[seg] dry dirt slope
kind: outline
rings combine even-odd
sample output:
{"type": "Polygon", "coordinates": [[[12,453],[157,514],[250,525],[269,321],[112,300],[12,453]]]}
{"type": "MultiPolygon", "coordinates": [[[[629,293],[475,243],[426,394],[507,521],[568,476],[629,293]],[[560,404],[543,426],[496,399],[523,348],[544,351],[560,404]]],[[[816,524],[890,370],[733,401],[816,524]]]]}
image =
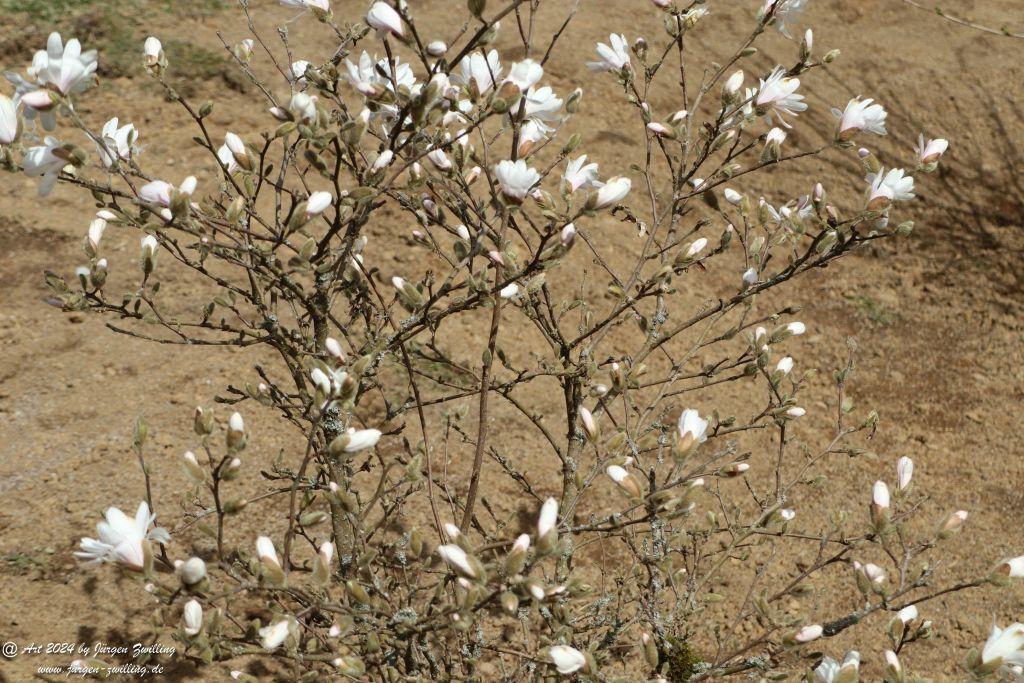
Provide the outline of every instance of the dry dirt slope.
{"type": "MultiPolygon", "coordinates": [[[[925,182],[914,212],[919,227],[913,236],[885,254],[865,254],[839,265],[840,276],[803,281],[798,295],[814,333],[800,353],[827,369],[842,355],[844,336],[855,332],[863,351],[856,389],[858,401],[878,408],[884,423],[873,448],[880,456],[845,463],[830,475],[838,489],[858,487],[885,473],[898,455],[910,454],[919,462],[919,479],[945,507],[971,510],[970,531],[961,536],[946,560],[950,573],[967,573],[1008,549],[1022,549],[1024,450],[1017,438],[1022,417],[1022,204],[1024,43],[958,28],[894,0],[813,0],[807,15],[821,49],[840,47],[844,56],[828,77],[807,83],[819,127],[828,127],[825,106],[859,93],[878,97],[891,111],[891,137],[880,146],[883,153],[904,152],[919,129],[950,138],[953,144],[941,175],[925,182]]],[[[128,448],[130,422],[144,412],[156,431],[151,461],[156,478],[176,482],[175,458],[186,445],[190,409],[247,372],[251,362],[231,354],[158,347],[107,333],[98,320],[69,317],[44,306],[41,273],[47,267],[67,273],[77,264],[88,205],[60,190],[45,205],[35,201],[33,184],[20,176],[0,179],[0,496],[0,641],[116,641],[138,628],[149,610],[135,611],[137,586],[108,582],[109,573],[77,569],[69,552],[108,503],[127,505],[139,497],[141,479],[128,448]]],[[[949,655],[983,639],[994,615],[1000,622],[1024,619],[1024,595],[1019,588],[998,597],[993,593],[958,596],[928,609],[940,633],[936,639],[907,654],[908,665],[941,681],[956,678],[949,655]]],[[[189,159],[168,137],[184,120],[151,107],[157,97],[137,79],[113,76],[83,102],[84,115],[102,121],[111,102],[141,129],[148,158],[172,160],[169,177],[183,175],[189,159]]],[[[614,3],[585,1],[565,45],[549,68],[561,90],[590,80],[580,66],[593,43],[612,30],[654,36],[660,29],[639,1],[614,3]]],[[[594,106],[611,90],[598,84],[588,99],[595,122],[593,154],[611,161],[622,143],[620,114],[594,106]]],[[[211,50],[218,46],[212,27],[222,22],[231,41],[242,37],[235,15],[222,14],[205,21],[184,20],[180,34],[211,50]]],[[[964,12],[996,24],[1022,13],[1016,0],[962,2],[964,12]]],[[[217,122],[243,133],[265,123],[258,112],[223,106],[217,122]]],[[[26,681],[35,664],[24,658],[0,662],[0,680],[26,681]]],[[[856,168],[840,165],[815,168],[829,187],[855,181],[856,168]]],[[[714,53],[727,37],[729,22],[709,24],[700,47],[714,53]]],[[[232,103],[240,97],[220,79],[196,86],[200,93],[232,103]]],[[[796,176],[779,171],[775,199],[806,191],[796,176]]],[[[330,43],[312,35],[302,42],[312,60],[330,53],[330,43]]],[[[780,39],[770,41],[762,66],[787,56],[792,47],[780,39]]],[[[750,13],[747,3],[712,3],[713,11],[729,16],[750,13]]],[[[135,242],[128,237],[109,246],[122,261],[134,258],[135,242]]],[[[261,19],[288,17],[266,1],[252,3],[261,19]]],[[[441,26],[446,2],[418,2],[441,26]]],[[[28,58],[30,45],[5,48],[6,59],[28,58]]],[[[376,226],[375,240],[405,231],[404,226],[376,226]]],[[[273,438],[265,434],[264,448],[249,457],[271,457],[273,438]]],[[[295,35],[309,34],[309,23],[294,22],[295,35]]],[[[176,501],[157,488],[158,501],[172,507],[176,501]]]]}

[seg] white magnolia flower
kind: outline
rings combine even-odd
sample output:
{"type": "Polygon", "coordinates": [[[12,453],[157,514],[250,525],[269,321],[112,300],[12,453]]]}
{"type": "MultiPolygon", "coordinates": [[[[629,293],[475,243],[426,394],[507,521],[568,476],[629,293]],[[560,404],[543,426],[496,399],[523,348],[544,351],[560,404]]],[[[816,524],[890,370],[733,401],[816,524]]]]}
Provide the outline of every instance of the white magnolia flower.
{"type": "Polygon", "coordinates": [[[497,50],[490,50],[486,56],[480,51],[474,52],[462,58],[460,62],[458,71],[451,74],[451,81],[455,84],[467,88],[474,97],[484,94],[492,89],[501,73],[502,68],[497,50]]]}
{"type": "Polygon", "coordinates": [[[586,659],[582,652],[570,646],[564,645],[555,645],[548,649],[548,656],[560,674],[570,674],[580,670],[587,665],[586,659]]]}
{"type": "Polygon", "coordinates": [[[260,641],[263,648],[269,651],[271,651],[281,646],[293,631],[297,633],[298,627],[293,617],[287,617],[278,620],[270,625],[263,627],[259,630],[260,641]]]}
{"type": "Polygon", "coordinates": [[[623,176],[618,176],[608,180],[597,192],[593,208],[600,209],[620,202],[629,192],[631,188],[631,180],[623,176]]]}
{"type": "Polygon", "coordinates": [[[908,488],[912,479],[914,468],[913,460],[906,456],[902,456],[897,463],[897,489],[902,491],[908,488]]]}
{"type": "Polygon", "coordinates": [[[945,153],[948,148],[948,141],[941,138],[926,141],[925,135],[919,134],[918,143],[915,151],[918,156],[920,164],[926,168],[931,167],[938,162],[939,158],[945,153]]]}
{"type": "Polygon", "coordinates": [[[742,201],[743,195],[737,191],[731,188],[726,188],[723,193],[724,196],[727,202],[734,205],[739,205],[742,201]]]}
{"type": "Polygon", "coordinates": [[[123,126],[119,126],[119,119],[115,116],[103,126],[100,140],[96,142],[101,161],[105,167],[109,168],[118,160],[127,160],[131,158],[135,150],[135,144],[138,138],[138,133],[133,124],[127,123],[123,126]]]}
{"type": "Polygon", "coordinates": [[[884,481],[876,481],[872,490],[872,496],[871,511],[874,519],[878,519],[888,512],[890,505],[890,492],[884,481]]]}
{"type": "Polygon", "coordinates": [[[841,675],[847,675],[848,679],[848,672],[859,670],[860,660],[860,654],[856,651],[850,651],[845,656],[841,664],[829,657],[824,657],[821,663],[814,671],[813,683],[834,683],[839,680],[841,675]]]}
{"type": "Polygon", "coordinates": [[[790,322],[786,327],[786,331],[791,335],[796,336],[804,334],[806,331],[806,327],[804,323],[800,322],[790,322]]]}
{"type": "Polygon", "coordinates": [[[519,285],[515,283],[511,283],[504,287],[499,291],[499,295],[504,299],[512,299],[516,297],[519,293],[519,285]]]}
{"type": "Polygon", "coordinates": [[[404,30],[401,17],[394,8],[385,2],[378,1],[373,4],[366,17],[367,24],[372,28],[376,29],[378,36],[383,38],[390,34],[400,38],[404,37],[404,30]]]}
{"type": "Polygon", "coordinates": [[[189,176],[178,186],[177,190],[167,182],[160,180],[152,181],[139,189],[139,197],[143,202],[164,207],[169,207],[175,194],[192,196],[198,183],[194,176],[189,176]]]}
{"type": "Polygon", "coordinates": [[[20,117],[21,105],[20,101],[16,101],[0,93],[0,145],[8,145],[12,143],[19,137],[20,127],[20,117]]]}
{"type": "Polygon", "coordinates": [[[144,43],[144,54],[148,66],[154,66],[159,63],[163,52],[162,44],[160,40],[154,36],[148,36],[144,43]]]}
{"type": "Polygon", "coordinates": [[[680,441],[685,441],[689,439],[694,444],[706,442],[707,438],[707,430],[709,421],[700,417],[698,411],[694,409],[684,409],[680,415],[678,422],[678,430],[680,441]]]}
{"type": "Polygon", "coordinates": [[[88,229],[87,238],[89,245],[94,252],[98,250],[100,241],[106,229],[108,222],[105,218],[96,217],[92,220],[88,229]]]}
{"type": "Polygon", "coordinates": [[[1002,630],[997,625],[993,624],[992,631],[983,648],[981,655],[982,663],[986,665],[1024,665],[1024,624],[1015,623],[1002,630]]]}
{"type": "Polygon", "coordinates": [[[862,565],[858,562],[854,562],[854,569],[862,573],[869,583],[880,584],[885,583],[887,579],[887,575],[883,568],[873,563],[869,563],[862,565]]]}
{"type": "Polygon", "coordinates": [[[801,407],[791,407],[785,411],[785,415],[790,418],[795,419],[802,417],[806,414],[806,410],[801,407]]]}
{"type": "Polygon", "coordinates": [[[778,127],[773,127],[766,135],[765,141],[767,145],[773,145],[780,146],[785,140],[787,136],[786,132],[778,127]]]}
{"type": "Polygon", "coordinates": [[[477,570],[465,551],[457,545],[451,544],[437,547],[437,552],[446,563],[456,572],[469,579],[476,579],[479,575],[477,570]]]}
{"type": "Polygon", "coordinates": [[[146,566],[147,541],[154,541],[158,543],[167,543],[170,539],[168,532],[162,527],[150,528],[155,518],[146,502],[141,502],[133,520],[116,507],[108,508],[105,514],[105,520],[97,524],[98,539],[86,538],[81,539],[80,550],[73,554],[88,563],[113,562],[135,571],[142,571],[146,566]]]}
{"type": "Polygon", "coordinates": [[[442,149],[432,149],[426,156],[437,169],[443,172],[451,169],[453,164],[442,149]]]}
{"type": "Polygon", "coordinates": [[[264,536],[259,536],[256,541],[257,558],[262,562],[280,568],[280,561],[272,540],[268,537],[264,536]]]}
{"type": "Polygon", "coordinates": [[[887,173],[883,167],[878,173],[868,174],[865,179],[870,183],[868,204],[868,208],[872,210],[884,210],[894,201],[906,201],[914,198],[914,180],[912,176],[906,175],[903,169],[890,169],[887,173]]]}
{"type": "Polygon", "coordinates": [[[310,64],[309,60],[297,60],[292,62],[289,68],[289,76],[291,81],[301,88],[305,88],[307,84],[305,76],[306,71],[310,64]]]}
{"type": "Polygon", "coordinates": [[[531,88],[539,82],[543,76],[544,71],[541,64],[531,59],[528,59],[512,64],[508,75],[505,80],[517,86],[521,91],[525,92],[531,88]]]}
{"type": "Polygon", "coordinates": [[[433,57],[441,57],[447,52],[448,46],[443,40],[433,40],[426,45],[426,50],[429,55],[433,57]]]}
{"type": "Polygon", "coordinates": [[[185,585],[192,586],[199,583],[206,577],[207,573],[206,564],[201,558],[193,556],[186,561],[178,568],[179,575],[185,585]]]}
{"type": "Polygon", "coordinates": [[[23,158],[22,163],[25,174],[30,177],[38,177],[42,179],[38,188],[38,196],[47,196],[56,184],[61,171],[68,163],[64,155],[57,152],[63,152],[58,141],[51,137],[45,137],[43,146],[35,146],[27,149],[23,158]]]}
{"type": "Polygon", "coordinates": [[[302,9],[315,9],[326,13],[330,12],[330,7],[329,0],[280,0],[281,4],[288,7],[294,7],[302,9]]]}
{"type": "Polygon", "coordinates": [[[549,85],[538,88],[530,88],[526,93],[522,101],[522,105],[525,116],[532,122],[540,124],[544,133],[549,130],[546,124],[555,123],[561,121],[561,109],[564,101],[557,96],[549,85]]]}
{"type": "Polygon", "coordinates": [[[847,105],[845,110],[841,112],[837,109],[833,109],[833,114],[839,118],[839,126],[838,139],[845,141],[851,139],[856,132],[864,131],[880,135],[887,135],[885,124],[887,113],[882,106],[871,99],[865,99],[853,98],[847,105]]]}
{"type": "Polygon", "coordinates": [[[1004,561],[999,567],[999,571],[1011,578],[1024,578],[1024,556],[1018,556],[1004,561]]]}
{"type": "Polygon", "coordinates": [[[537,524],[538,538],[543,538],[550,532],[557,531],[557,520],[559,508],[558,500],[551,498],[547,498],[543,504],[539,515],[537,524]]]}
{"type": "Polygon", "coordinates": [[[744,271],[741,277],[743,283],[747,286],[751,286],[757,283],[759,278],[757,271],[753,266],[744,271]]]}
{"type": "Polygon", "coordinates": [[[599,71],[619,71],[630,66],[629,46],[624,35],[618,34],[610,34],[609,39],[610,45],[603,43],[597,43],[596,50],[600,60],[588,62],[587,66],[592,70],[599,71]]]}
{"type": "Polygon", "coordinates": [[[394,151],[387,149],[380,153],[374,161],[371,167],[371,171],[378,172],[388,167],[392,162],[394,158],[394,151]]]}
{"type": "Polygon", "coordinates": [[[357,430],[351,427],[346,433],[348,440],[344,450],[348,453],[352,453],[374,447],[378,442],[382,435],[382,431],[375,429],[367,429],[357,430]]]}
{"type": "Polygon", "coordinates": [[[897,616],[902,622],[903,624],[907,624],[917,619],[919,615],[917,607],[914,605],[910,605],[898,611],[897,616]]]}
{"type": "Polygon", "coordinates": [[[807,0],[764,0],[764,4],[761,11],[761,17],[767,16],[768,13],[774,6],[775,10],[774,16],[776,21],[776,26],[780,33],[788,37],[792,37],[789,32],[787,24],[796,23],[807,4],[807,0]]]}
{"type": "Polygon", "coordinates": [[[598,186],[598,163],[586,163],[587,155],[582,156],[569,160],[567,164],[563,179],[569,192],[572,193],[580,189],[586,189],[593,188],[598,186]]]}
{"type": "Polygon", "coordinates": [[[54,130],[56,123],[56,110],[47,90],[64,96],[83,91],[92,84],[97,65],[95,51],[82,52],[78,39],[71,39],[65,45],[59,33],[54,32],[49,35],[46,49],[37,51],[28,70],[29,80],[14,73],[4,74],[14,84],[26,107],[25,118],[33,118],[38,114],[44,130],[54,130]]]}
{"type": "Polygon", "coordinates": [[[794,364],[793,358],[788,356],[781,359],[776,366],[775,371],[783,375],[788,375],[792,371],[794,364]]]}
{"type": "Polygon", "coordinates": [[[723,87],[724,91],[729,95],[733,97],[737,96],[744,83],[745,75],[742,69],[738,69],[727,79],[723,87]]]}
{"type": "Polygon", "coordinates": [[[184,633],[188,636],[195,636],[202,630],[203,622],[203,611],[199,602],[192,598],[185,605],[183,611],[184,633]]]}
{"type": "Polygon", "coordinates": [[[318,98],[307,94],[303,92],[297,92],[291,97],[288,107],[288,111],[293,119],[299,122],[312,122],[316,120],[317,116],[317,104],[318,98]]]}
{"type": "Polygon", "coordinates": [[[318,550],[318,557],[325,567],[329,567],[334,556],[335,549],[333,543],[329,541],[326,541],[321,544],[318,550]]]}
{"type": "Polygon", "coordinates": [[[396,57],[392,63],[386,58],[378,59],[363,50],[357,64],[346,58],[344,78],[348,81],[362,94],[369,97],[378,96],[386,91],[394,93],[396,83],[399,88],[407,88],[412,91],[417,85],[415,74],[409,65],[402,62],[396,57]]]}
{"type": "Polygon", "coordinates": [[[689,245],[684,253],[686,258],[693,258],[707,247],[708,242],[708,238],[700,237],[689,245]]]}
{"type": "Polygon", "coordinates": [[[495,176],[500,186],[503,195],[512,202],[519,204],[523,202],[530,192],[540,181],[540,174],[534,169],[530,167],[522,160],[512,161],[506,160],[499,163],[494,170],[495,176]]]}
{"type": "Polygon", "coordinates": [[[816,624],[814,625],[809,625],[802,628],[793,636],[794,642],[802,644],[811,642],[821,637],[823,633],[823,626],[816,624]]]}
{"type": "Polygon", "coordinates": [[[306,202],[306,213],[307,217],[319,215],[333,204],[334,199],[330,192],[322,191],[315,191],[309,197],[306,202]]]}
{"type": "Polygon", "coordinates": [[[787,77],[785,68],[776,67],[766,79],[761,79],[759,88],[754,101],[759,113],[765,113],[770,117],[773,113],[784,127],[792,127],[783,119],[783,114],[795,116],[807,109],[807,104],[803,102],[804,96],[796,93],[800,85],[800,79],[787,77]]]}

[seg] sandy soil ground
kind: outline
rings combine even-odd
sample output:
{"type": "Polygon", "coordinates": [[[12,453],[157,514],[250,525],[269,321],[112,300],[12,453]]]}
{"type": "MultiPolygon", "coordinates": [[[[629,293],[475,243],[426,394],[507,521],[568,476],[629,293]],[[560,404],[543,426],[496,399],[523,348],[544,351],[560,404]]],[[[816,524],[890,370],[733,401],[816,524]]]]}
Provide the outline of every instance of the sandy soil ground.
{"type": "MultiPolygon", "coordinates": [[[[906,212],[918,225],[908,239],[848,259],[789,290],[812,332],[795,348],[800,361],[828,371],[845,356],[845,337],[855,335],[862,351],[853,392],[859,404],[877,408],[883,421],[868,456],[829,464],[827,496],[842,497],[848,507],[860,506],[872,480],[889,474],[898,455],[912,455],[918,464],[918,480],[937,512],[963,508],[972,512],[968,528],[942,555],[945,577],[967,576],[1003,556],[1024,552],[1024,447],[1017,438],[1024,415],[1022,325],[1024,170],[1024,42],[960,28],[894,0],[812,0],[806,22],[815,28],[816,50],[841,49],[844,55],[828,73],[808,78],[804,89],[812,106],[786,144],[810,145],[830,133],[832,120],[826,109],[859,94],[878,98],[890,111],[890,136],[876,145],[880,155],[907,157],[919,130],[952,140],[940,173],[921,182],[920,199],[906,212]]],[[[155,432],[148,454],[159,505],[170,509],[180,504],[173,492],[182,479],[176,461],[189,442],[193,406],[209,405],[226,384],[251,380],[252,358],[237,353],[160,346],[113,334],[92,316],[68,315],[44,305],[43,269],[72,275],[91,208],[81,197],[59,188],[47,202],[36,200],[33,182],[21,176],[0,177],[0,569],[0,640],[20,642],[118,642],[143,628],[148,614],[131,582],[110,583],[105,572],[79,568],[71,553],[108,504],[134,505],[143,489],[131,446],[131,422],[144,414],[155,432]]],[[[634,124],[624,125],[625,110],[596,105],[612,93],[610,79],[592,79],[582,66],[594,43],[613,29],[634,36],[661,32],[651,11],[635,11],[640,2],[585,1],[548,71],[558,90],[587,85],[588,152],[609,162],[639,140],[634,124]]],[[[939,600],[922,612],[936,623],[936,638],[907,652],[908,666],[937,680],[957,680],[956,660],[967,647],[983,641],[994,618],[1001,623],[1024,619],[1024,588],[978,591],[939,600]]],[[[81,102],[84,117],[99,122],[115,112],[138,126],[149,162],[166,159],[170,179],[198,170],[201,185],[213,175],[171,137],[186,124],[143,79],[114,75],[81,102]]],[[[852,197],[859,189],[858,170],[848,157],[831,156],[796,170],[774,170],[766,195],[776,200],[802,193],[806,171],[852,197]]],[[[218,102],[215,125],[244,134],[266,124],[263,112],[245,108],[232,84],[216,78],[193,88],[218,102]]],[[[178,17],[172,30],[196,44],[217,49],[216,27],[223,27],[228,43],[243,38],[244,25],[229,11],[204,19],[178,17]]],[[[712,10],[728,18],[696,34],[694,49],[719,55],[740,17],[752,16],[754,1],[711,3],[712,10]]],[[[410,266],[405,225],[377,223],[370,230],[384,273],[410,266]]],[[[990,24],[1024,19],[1018,0],[962,2],[962,11],[990,24]]],[[[309,19],[290,24],[305,59],[323,60],[334,48],[309,19]]],[[[829,424],[832,398],[822,372],[803,426],[809,438],[829,424]]],[[[28,681],[37,666],[63,659],[25,656],[0,661],[0,681],[28,681]]],[[[247,458],[269,460],[287,440],[257,428],[247,458]]],[[[40,26],[17,51],[5,41],[5,66],[20,66],[43,40],[47,26],[40,26]]],[[[793,44],[773,36],[758,59],[762,68],[790,60],[793,44]]],[[[133,261],[138,246],[135,236],[110,237],[111,260],[133,261]]],[[[422,0],[417,11],[441,30],[446,4],[441,0],[422,0]]],[[[252,3],[263,26],[291,16],[265,0],[252,3]]],[[[181,680],[217,679],[226,669],[198,674],[182,663],[174,672],[181,680]]],[[[3,19],[4,35],[18,31],[28,21],[16,15],[3,19]]],[[[864,658],[876,673],[881,639],[864,658]]],[[[512,510],[516,503],[493,490],[491,502],[512,510]]],[[[710,273],[697,298],[723,284],[710,273]]],[[[526,462],[541,450],[524,436],[526,462]]],[[[171,272],[166,287],[188,286],[171,272]]]]}

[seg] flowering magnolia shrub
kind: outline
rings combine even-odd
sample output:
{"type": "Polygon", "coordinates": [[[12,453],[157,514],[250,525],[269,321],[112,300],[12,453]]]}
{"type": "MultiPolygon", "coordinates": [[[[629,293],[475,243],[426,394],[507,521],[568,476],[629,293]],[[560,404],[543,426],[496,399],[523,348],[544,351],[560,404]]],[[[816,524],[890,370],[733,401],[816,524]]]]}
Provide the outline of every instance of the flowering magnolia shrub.
{"type": "MultiPolygon", "coordinates": [[[[806,325],[762,295],[876,241],[897,239],[913,228],[899,218],[900,204],[915,199],[915,174],[934,171],[948,143],[924,138],[903,160],[881,160],[864,146],[888,124],[883,104],[857,98],[836,111],[835,139],[818,149],[794,150],[786,131],[825,109],[801,95],[801,81],[837,59],[799,31],[804,0],[769,0],[749,8],[749,32],[723,64],[701,62],[684,39],[715,18],[701,2],[635,2],[664,21],[665,35],[632,41],[613,32],[588,64],[595,78],[613,82],[644,141],[633,165],[587,154],[591,124],[570,137],[562,130],[572,115],[587,116],[584,91],[560,92],[545,83],[545,67],[576,11],[569,3],[516,0],[496,6],[473,0],[446,37],[417,29],[417,9],[400,1],[332,9],[326,0],[285,1],[337,38],[333,55],[288,63],[294,48],[283,29],[275,40],[256,34],[231,49],[232,59],[257,85],[267,127],[260,135],[213,128],[213,103],[190,103],[164,80],[173,69],[155,36],[141,50],[147,71],[194,121],[193,139],[219,171],[217,184],[148,173],[135,126],[114,117],[97,131],[75,112],[102,57],[54,33],[24,73],[8,73],[16,94],[0,98],[0,138],[6,170],[38,178],[40,196],[61,182],[87,192],[97,204],[74,280],[47,275],[57,306],[107,317],[114,331],[164,343],[268,349],[243,387],[227,386],[221,409],[197,408],[181,462],[191,484],[181,518],[153,502],[168,493],[145,466],[146,423],[138,421],[134,441],[147,489],[109,509],[77,555],[138,579],[138,602],[155,602],[158,627],[198,663],[224,662],[239,680],[254,680],[252,660],[300,679],[445,680],[700,680],[744,673],[777,680],[797,671],[816,681],[857,681],[862,659],[889,681],[916,681],[899,654],[932,634],[928,600],[1024,576],[1024,559],[993,556],[987,576],[945,577],[935,570],[935,550],[966,523],[968,512],[936,509],[914,488],[911,458],[892,463],[892,477],[805,512],[792,504],[817,486],[825,464],[859,454],[876,427],[876,413],[858,414],[846,392],[854,358],[834,372],[838,409],[829,432],[799,437],[809,374],[788,352],[806,325]],[[764,172],[809,156],[850,157],[864,172],[863,184],[827,191],[810,177],[800,198],[773,204],[764,172]],[[387,273],[365,232],[374,220],[394,225],[404,215],[418,259],[387,273]],[[758,38],[774,29],[795,36],[793,65],[747,75],[758,38]],[[706,270],[726,274],[730,291],[690,309],[680,289],[699,289],[706,270]],[[138,236],[139,262],[112,262],[104,253],[107,230],[138,236]],[[289,444],[273,463],[257,461],[258,433],[276,435],[289,444]],[[159,285],[168,267],[203,285],[182,296],[159,285]],[[744,400],[734,415],[718,405],[717,385],[735,386],[744,400]],[[830,639],[852,628],[871,650],[840,651],[830,639]],[[546,34],[534,16],[550,4],[566,18],[546,34]],[[527,468],[516,452],[528,438],[541,457],[527,468]],[[488,490],[512,491],[513,510],[488,502],[488,490]],[[177,537],[197,531],[199,554],[190,558],[177,537]],[[822,585],[846,598],[799,602],[822,585]],[[677,111],[654,111],[651,94],[680,103],[677,111]],[[263,482],[264,493],[244,499],[241,482],[263,482]],[[281,75],[275,82],[257,77],[260,63],[281,75]],[[492,47],[509,39],[519,62],[492,47]],[[252,414],[270,416],[250,438],[252,414]],[[520,422],[493,419],[503,409],[519,414],[520,422]]],[[[955,664],[976,678],[1022,675],[1024,625],[1014,623],[955,664]]]]}

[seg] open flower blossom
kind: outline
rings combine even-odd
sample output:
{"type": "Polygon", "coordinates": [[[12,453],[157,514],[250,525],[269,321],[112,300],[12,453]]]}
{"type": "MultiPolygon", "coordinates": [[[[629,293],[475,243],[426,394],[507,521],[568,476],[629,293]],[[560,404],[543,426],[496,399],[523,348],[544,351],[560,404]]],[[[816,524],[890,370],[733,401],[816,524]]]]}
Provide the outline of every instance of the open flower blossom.
{"type": "Polygon", "coordinates": [[[560,674],[566,675],[578,671],[586,666],[586,659],[582,652],[570,646],[558,644],[548,649],[548,656],[560,674]]]}
{"type": "Polygon", "coordinates": [[[890,169],[887,173],[883,167],[876,173],[866,175],[866,181],[870,183],[869,189],[868,208],[872,210],[883,210],[895,201],[906,201],[914,198],[914,177],[905,174],[904,169],[890,169]]]}
{"type": "Polygon", "coordinates": [[[378,36],[383,38],[389,34],[402,39],[404,35],[404,30],[401,17],[395,9],[386,2],[378,1],[373,4],[366,17],[367,24],[372,28],[376,29],[378,36]]]}
{"type": "Polygon", "coordinates": [[[61,171],[68,163],[60,144],[56,139],[48,136],[44,140],[44,145],[31,147],[26,150],[22,163],[25,174],[30,177],[37,177],[42,179],[37,191],[39,196],[45,196],[49,194],[57,182],[61,171]]]}
{"type": "Polygon", "coordinates": [[[21,105],[20,101],[13,100],[5,95],[0,94],[0,145],[9,145],[19,138],[21,123],[20,115],[21,105]]]}
{"type": "Polygon", "coordinates": [[[459,64],[458,70],[452,72],[451,81],[456,85],[464,87],[475,97],[486,93],[493,88],[502,71],[499,55],[496,50],[490,50],[485,56],[482,52],[477,51],[463,57],[459,64]]]}
{"type": "Polygon", "coordinates": [[[203,622],[203,612],[202,607],[197,600],[193,599],[187,602],[184,607],[183,612],[184,633],[188,636],[195,636],[202,630],[203,622]]]}
{"type": "Polygon", "coordinates": [[[32,66],[27,69],[29,80],[10,72],[4,75],[14,84],[26,107],[26,118],[34,118],[37,113],[44,129],[50,131],[56,127],[56,111],[48,92],[53,92],[63,96],[83,91],[92,84],[97,66],[95,49],[83,53],[78,39],[71,39],[65,45],[60,34],[55,31],[48,36],[46,49],[37,51],[33,57],[32,66]]]}
{"type": "Polygon", "coordinates": [[[774,6],[775,10],[774,17],[778,31],[787,37],[792,38],[787,25],[798,22],[800,15],[806,7],[807,0],[765,0],[760,13],[762,17],[767,16],[768,13],[774,6]]]}
{"type": "Polygon", "coordinates": [[[875,103],[870,98],[862,100],[858,98],[853,98],[847,104],[845,110],[841,112],[837,109],[833,109],[833,114],[839,118],[838,140],[845,141],[851,139],[859,130],[880,135],[887,135],[885,124],[887,113],[881,104],[875,103]]]}
{"type": "Polygon", "coordinates": [[[776,67],[766,79],[761,79],[759,87],[754,102],[758,112],[770,116],[774,114],[785,128],[792,126],[783,119],[783,114],[796,116],[801,112],[806,110],[808,105],[802,101],[804,96],[796,93],[800,85],[800,79],[786,76],[786,70],[782,67],[776,67]]]}
{"type": "Polygon", "coordinates": [[[707,430],[709,421],[700,417],[698,411],[694,409],[684,409],[680,415],[678,422],[678,430],[680,442],[688,441],[692,444],[704,443],[707,439],[707,430]]]}
{"type": "Polygon", "coordinates": [[[596,48],[599,60],[587,62],[587,66],[593,71],[620,71],[630,66],[629,46],[624,35],[620,34],[610,34],[608,44],[598,42],[596,48]]]}
{"type": "Polygon", "coordinates": [[[311,122],[316,120],[317,116],[317,106],[318,98],[303,92],[297,92],[291,97],[288,107],[288,113],[285,118],[289,116],[297,122],[311,122]]]}
{"type": "Polygon", "coordinates": [[[385,92],[395,93],[395,86],[407,88],[411,91],[416,87],[417,81],[414,73],[409,64],[401,62],[397,57],[391,62],[386,57],[379,60],[365,51],[358,57],[358,63],[354,63],[350,59],[346,59],[343,77],[350,83],[363,95],[369,97],[376,97],[385,92]]]}
{"type": "Polygon", "coordinates": [[[600,209],[618,203],[627,196],[631,188],[631,180],[623,176],[618,176],[610,179],[600,187],[595,197],[593,208],[600,209]]]}
{"type": "Polygon", "coordinates": [[[517,204],[522,203],[535,185],[540,182],[541,176],[536,170],[530,167],[522,160],[513,161],[505,160],[497,165],[494,172],[502,193],[509,200],[517,204]]]}
{"type": "Polygon", "coordinates": [[[526,118],[535,125],[539,126],[542,132],[550,132],[550,124],[556,123],[562,120],[561,109],[564,101],[557,96],[552,88],[548,86],[538,87],[532,87],[526,92],[522,102],[523,111],[526,118]]]}
{"type": "Polygon", "coordinates": [[[920,133],[915,151],[919,159],[919,163],[924,169],[929,171],[934,169],[942,155],[948,150],[948,141],[942,138],[927,140],[923,134],[920,133]]]}
{"type": "Polygon", "coordinates": [[[981,652],[981,660],[984,665],[990,666],[1013,665],[1024,665],[1024,624],[1015,623],[1002,630],[994,623],[991,632],[981,652]]]}
{"type": "Polygon", "coordinates": [[[540,81],[543,76],[544,70],[541,64],[531,59],[526,59],[522,61],[513,63],[504,82],[512,83],[522,91],[526,92],[540,81]]]}
{"type": "Polygon", "coordinates": [[[597,187],[599,183],[598,178],[598,173],[599,167],[597,163],[586,163],[587,155],[582,155],[574,159],[570,159],[567,164],[563,179],[569,194],[581,189],[587,189],[597,187]]]}
{"type": "Polygon", "coordinates": [[[841,664],[827,655],[824,657],[818,667],[814,669],[813,679],[813,683],[836,683],[842,678],[844,680],[853,680],[851,672],[859,671],[860,661],[860,654],[856,651],[850,651],[845,656],[841,664]]]}
{"type": "Polygon", "coordinates": [[[102,129],[100,139],[96,143],[101,161],[105,167],[110,168],[117,160],[129,160],[135,152],[135,144],[138,139],[138,133],[133,124],[127,123],[121,127],[118,117],[114,117],[106,122],[102,129]]]}
{"type": "Polygon", "coordinates": [[[130,518],[118,508],[110,507],[105,513],[105,520],[97,524],[98,539],[86,538],[81,539],[80,550],[73,553],[79,558],[89,563],[112,562],[123,566],[134,571],[141,571],[146,567],[147,541],[166,543],[170,540],[169,532],[161,527],[151,528],[156,516],[150,513],[149,505],[144,501],[139,506],[134,518],[130,518]]]}

